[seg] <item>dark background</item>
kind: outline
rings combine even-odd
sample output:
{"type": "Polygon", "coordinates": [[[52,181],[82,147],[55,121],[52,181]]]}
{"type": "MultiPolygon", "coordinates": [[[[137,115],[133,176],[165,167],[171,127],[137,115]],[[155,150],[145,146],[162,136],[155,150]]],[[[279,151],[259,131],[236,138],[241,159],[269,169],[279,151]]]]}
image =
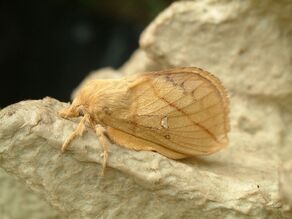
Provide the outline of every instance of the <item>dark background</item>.
{"type": "Polygon", "coordinates": [[[0,1],[0,65],[1,78],[0,95],[0,108],[21,100],[30,99],[39,99],[49,95],[62,101],[69,101],[71,92],[90,71],[106,66],[119,67],[124,63],[138,46],[139,35],[148,23],[162,10],[170,4],[171,0],[128,0],[120,1],[80,0],[73,1],[65,0],[26,0],[10,1],[0,1]]]}

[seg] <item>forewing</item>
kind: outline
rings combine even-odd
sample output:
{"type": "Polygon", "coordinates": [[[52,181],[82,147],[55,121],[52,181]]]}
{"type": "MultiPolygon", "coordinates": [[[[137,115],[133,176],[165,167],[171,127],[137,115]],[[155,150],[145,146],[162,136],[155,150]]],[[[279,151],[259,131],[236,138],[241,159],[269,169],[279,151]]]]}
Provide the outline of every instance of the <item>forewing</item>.
{"type": "Polygon", "coordinates": [[[144,74],[137,78],[130,86],[130,90],[132,101],[129,116],[121,129],[126,132],[135,136],[162,146],[174,151],[189,155],[206,154],[213,153],[228,143],[227,132],[229,131],[228,110],[228,99],[225,91],[219,80],[209,73],[197,68],[181,68],[166,71],[144,74]]]}

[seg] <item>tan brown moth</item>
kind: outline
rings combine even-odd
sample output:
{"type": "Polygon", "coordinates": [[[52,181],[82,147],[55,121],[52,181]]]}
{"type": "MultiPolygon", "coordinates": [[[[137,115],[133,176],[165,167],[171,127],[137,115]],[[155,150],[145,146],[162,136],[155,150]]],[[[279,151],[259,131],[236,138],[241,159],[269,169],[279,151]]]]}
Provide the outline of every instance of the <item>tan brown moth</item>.
{"type": "Polygon", "coordinates": [[[207,155],[218,151],[228,143],[229,119],[228,120],[229,104],[226,92],[218,79],[209,73],[199,68],[191,67],[185,67],[153,72],[144,73],[115,80],[91,80],[79,90],[72,104],[58,113],[61,117],[66,118],[82,116],[81,120],[75,131],[69,136],[62,146],[63,152],[75,137],[81,136],[85,129],[85,124],[90,125],[95,131],[104,150],[103,157],[103,172],[107,162],[109,138],[117,144],[129,149],[155,151],[171,159],[179,159],[199,155],[207,155]]]}

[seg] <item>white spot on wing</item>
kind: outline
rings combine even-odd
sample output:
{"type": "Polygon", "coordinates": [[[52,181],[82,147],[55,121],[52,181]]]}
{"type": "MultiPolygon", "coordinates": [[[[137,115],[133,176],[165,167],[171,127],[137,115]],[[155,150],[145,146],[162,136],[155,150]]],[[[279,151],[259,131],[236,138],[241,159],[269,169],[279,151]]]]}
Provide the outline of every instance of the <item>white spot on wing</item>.
{"type": "Polygon", "coordinates": [[[167,117],[163,117],[161,121],[161,126],[166,129],[168,128],[168,118],[167,117]]]}

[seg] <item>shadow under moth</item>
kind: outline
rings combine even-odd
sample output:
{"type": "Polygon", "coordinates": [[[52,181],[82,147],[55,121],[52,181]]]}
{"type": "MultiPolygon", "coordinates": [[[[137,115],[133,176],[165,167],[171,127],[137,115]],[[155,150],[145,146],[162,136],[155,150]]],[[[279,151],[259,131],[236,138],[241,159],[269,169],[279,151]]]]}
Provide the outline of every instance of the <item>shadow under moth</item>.
{"type": "Polygon", "coordinates": [[[179,159],[199,155],[207,155],[218,151],[228,143],[229,120],[228,116],[229,110],[229,102],[225,89],[217,78],[211,74],[199,68],[191,67],[186,67],[152,72],[148,72],[113,80],[91,80],[81,88],[70,106],[60,111],[59,115],[66,119],[73,117],[83,117],[76,129],[66,140],[62,146],[63,152],[75,137],[82,135],[86,128],[86,124],[95,130],[97,136],[103,148],[103,173],[106,166],[108,155],[109,138],[113,142],[126,148],[136,150],[155,151],[171,159],[179,159]]]}

